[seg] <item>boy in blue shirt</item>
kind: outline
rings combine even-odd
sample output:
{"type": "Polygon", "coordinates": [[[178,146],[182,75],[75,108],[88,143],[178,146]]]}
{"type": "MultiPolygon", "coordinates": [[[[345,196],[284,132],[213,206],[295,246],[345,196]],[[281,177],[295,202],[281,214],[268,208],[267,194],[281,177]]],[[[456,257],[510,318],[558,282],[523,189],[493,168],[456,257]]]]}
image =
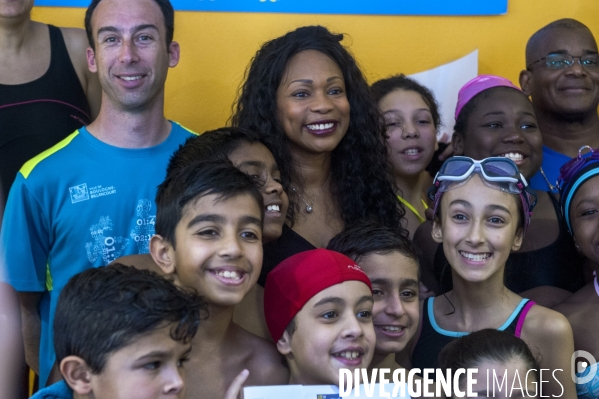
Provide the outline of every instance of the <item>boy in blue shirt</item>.
{"type": "Polygon", "coordinates": [[[38,392],[32,399],[67,399],[74,398],[117,399],[122,398],[133,399],[184,398],[185,365],[189,357],[192,339],[196,333],[205,309],[204,303],[196,294],[182,290],[170,282],[152,272],[116,264],[111,266],[89,269],[75,276],[66,284],[59,298],[54,324],[54,341],[59,369],[65,379],[38,392]]]}

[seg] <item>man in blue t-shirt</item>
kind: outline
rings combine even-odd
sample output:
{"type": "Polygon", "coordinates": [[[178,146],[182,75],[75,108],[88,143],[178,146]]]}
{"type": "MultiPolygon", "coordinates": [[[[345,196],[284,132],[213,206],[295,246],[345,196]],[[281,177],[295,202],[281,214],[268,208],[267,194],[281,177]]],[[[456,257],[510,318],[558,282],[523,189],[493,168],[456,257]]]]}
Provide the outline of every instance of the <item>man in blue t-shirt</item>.
{"type": "Polygon", "coordinates": [[[577,156],[580,148],[586,144],[599,149],[599,117],[597,111],[599,103],[599,58],[597,45],[593,34],[584,24],[572,19],[561,19],[547,25],[532,35],[526,46],[526,69],[520,73],[520,84],[524,92],[531,97],[544,142],[543,153],[543,161],[541,169],[531,180],[531,188],[553,192],[559,173],[559,168],[570,159],[577,156]]]}
{"type": "Polygon", "coordinates": [[[90,46],[87,50],[88,68],[97,74],[102,87],[102,102],[98,117],[93,123],[76,131],[58,144],[28,161],[19,172],[10,192],[0,236],[0,251],[5,269],[3,280],[13,286],[20,294],[27,361],[34,370],[39,370],[41,387],[60,378],[60,373],[51,370],[55,360],[52,329],[54,313],[59,293],[70,277],[88,268],[106,265],[120,256],[148,252],[148,242],[154,231],[156,209],[154,201],[156,187],[164,178],[170,154],[193,133],[164,117],[164,88],[168,68],[176,66],[179,60],[179,44],[173,41],[174,12],[169,0],[94,0],[86,11],[85,24],[90,46]]]}

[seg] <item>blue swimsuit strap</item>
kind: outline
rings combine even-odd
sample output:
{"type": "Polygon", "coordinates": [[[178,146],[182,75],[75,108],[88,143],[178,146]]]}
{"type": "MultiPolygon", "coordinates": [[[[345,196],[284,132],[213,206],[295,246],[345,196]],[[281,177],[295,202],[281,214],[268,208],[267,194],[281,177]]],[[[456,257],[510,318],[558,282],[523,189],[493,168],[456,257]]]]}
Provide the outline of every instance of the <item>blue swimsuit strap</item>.
{"type": "MultiPolygon", "coordinates": [[[[459,332],[446,330],[440,327],[437,323],[434,316],[434,308],[433,308],[435,297],[429,299],[427,308],[428,312],[429,320],[432,326],[437,333],[447,336],[454,337],[458,338],[469,334],[469,332],[459,332]]],[[[502,331],[506,329],[514,320],[525,305],[530,299],[523,298],[514,310],[509,317],[497,330],[502,331]]]]}

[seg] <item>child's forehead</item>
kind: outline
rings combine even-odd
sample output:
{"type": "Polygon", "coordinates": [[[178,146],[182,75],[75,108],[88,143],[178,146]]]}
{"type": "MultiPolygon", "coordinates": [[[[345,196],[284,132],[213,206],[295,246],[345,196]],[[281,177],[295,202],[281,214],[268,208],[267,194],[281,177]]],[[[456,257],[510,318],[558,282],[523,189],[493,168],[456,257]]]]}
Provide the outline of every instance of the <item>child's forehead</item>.
{"type": "Polygon", "coordinates": [[[127,344],[111,353],[107,360],[113,359],[118,362],[122,360],[121,358],[133,359],[149,356],[167,356],[177,354],[182,351],[185,352],[191,348],[191,343],[176,340],[172,338],[172,331],[175,325],[171,323],[131,337],[127,344]]]}
{"type": "Polygon", "coordinates": [[[585,199],[583,200],[598,199],[594,194],[599,191],[599,175],[594,175],[594,176],[582,182],[579,187],[578,190],[572,200],[572,202],[576,202],[585,199]]]}
{"type": "Polygon", "coordinates": [[[483,178],[476,172],[465,182],[457,182],[446,191],[443,194],[441,201],[446,207],[454,204],[463,205],[470,207],[486,207],[490,205],[499,205],[506,207],[516,206],[517,197],[513,194],[501,191],[499,185],[495,182],[483,182],[483,178]]]}
{"type": "Polygon", "coordinates": [[[200,215],[207,214],[219,216],[219,219],[226,220],[245,218],[249,216],[257,219],[262,220],[262,212],[259,204],[255,198],[249,193],[241,193],[236,195],[228,196],[221,194],[200,194],[188,202],[183,208],[180,222],[186,222],[195,218],[200,215]]]}
{"type": "Polygon", "coordinates": [[[232,163],[236,165],[243,162],[252,161],[259,161],[263,163],[268,159],[264,157],[273,158],[273,156],[271,152],[265,145],[260,142],[254,142],[242,141],[234,150],[230,152],[227,156],[232,163]]]}
{"type": "Polygon", "coordinates": [[[394,250],[381,253],[377,252],[373,252],[362,257],[358,263],[371,280],[376,278],[385,278],[390,280],[405,279],[418,279],[418,262],[413,258],[407,256],[398,251],[394,250]]]}
{"type": "Polygon", "coordinates": [[[336,284],[324,289],[312,297],[304,306],[300,311],[309,310],[327,304],[333,304],[354,306],[357,303],[362,302],[372,297],[370,289],[365,283],[355,280],[351,280],[336,284]]]}

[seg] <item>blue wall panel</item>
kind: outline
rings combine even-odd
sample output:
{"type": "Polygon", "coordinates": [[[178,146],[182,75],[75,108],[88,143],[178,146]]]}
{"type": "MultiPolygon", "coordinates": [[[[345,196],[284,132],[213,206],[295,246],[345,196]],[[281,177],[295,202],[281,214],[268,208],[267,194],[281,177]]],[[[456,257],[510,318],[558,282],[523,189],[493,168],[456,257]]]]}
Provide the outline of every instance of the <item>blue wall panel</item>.
{"type": "MultiPolygon", "coordinates": [[[[196,11],[247,12],[292,13],[338,14],[393,15],[495,15],[507,13],[507,6],[508,0],[171,0],[175,10],[196,11]]],[[[88,7],[90,0],[36,0],[35,5],[42,6],[88,7]]]]}

